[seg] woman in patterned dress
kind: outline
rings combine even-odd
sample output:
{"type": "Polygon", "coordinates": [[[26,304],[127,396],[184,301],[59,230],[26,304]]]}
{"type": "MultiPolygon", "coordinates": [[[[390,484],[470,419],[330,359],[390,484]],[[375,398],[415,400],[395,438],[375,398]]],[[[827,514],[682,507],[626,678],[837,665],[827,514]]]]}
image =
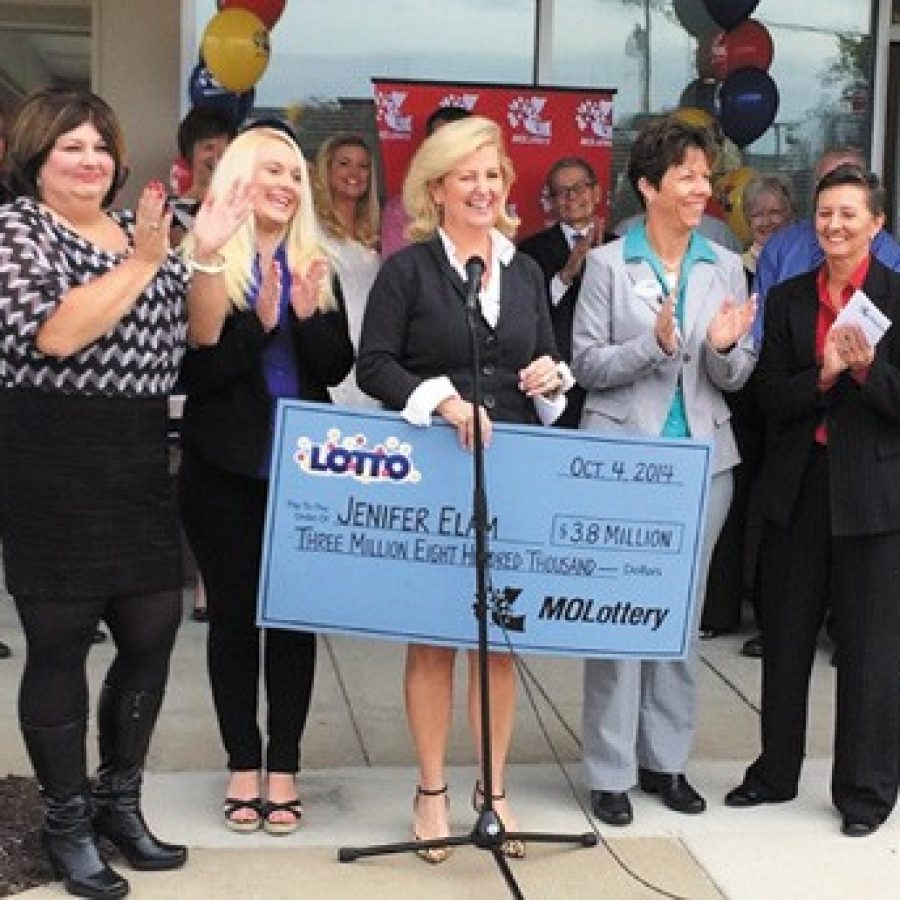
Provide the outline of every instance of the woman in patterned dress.
{"type": "MultiPolygon", "coordinates": [[[[179,545],[175,504],[167,467],[167,399],[183,355],[187,325],[186,294],[191,266],[168,248],[169,219],[161,183],[146,186],[134,212],[108,213],[124,172],[124,142],[114,113],[102,99],[86,92],[53,88],[36,91],[20,104],[8,134],[7,172],[15,200],[0,209],[0,483],[5,575],[25,632],[27,654],[19,696],[19,717],[24,740],[47,803],[42,840],[54,870],[70,893],[88,897],[122,897],[129,885],[98,853],[99,836],[112,841],[134,869],[161,870],[183,866],[187,849],[158,841],[144,823],[139,801],[143,763],[165,689],[170,655],[181,616],[179,545]],[[86,659],[99,620],[106,621],[117,649],[101,690],[98,712],[99,766],[94,786],[88,787],[85,746],[88,699],[86,659]]],[[[246,191],[236,190],[218,204],[209,201],[195,225],[209,247],[219,245],[246,213],[246,191]]]]}

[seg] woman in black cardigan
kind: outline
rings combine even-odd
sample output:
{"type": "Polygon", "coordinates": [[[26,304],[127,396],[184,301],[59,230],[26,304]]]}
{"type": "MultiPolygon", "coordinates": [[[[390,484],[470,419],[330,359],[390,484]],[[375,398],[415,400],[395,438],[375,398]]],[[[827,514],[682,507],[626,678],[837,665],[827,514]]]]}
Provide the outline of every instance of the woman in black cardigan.
{"type": "Polygon", "coordinates": [[[254,623],[276,399],[291,398],[328,402],[327,388],[342,381],[354,361],[344,310],[329,277],[324,254],[318,246],[306,164],[291,132],[273,123],[249,129],[233,141],[219,163],[209,192],[215,196],[236,183],[251,184],[252,215],[222,248],[200,248],[187,238],[195,258],[209,258],[211,249],[219,252],[214,262],[196,268],[191,298],[190,335],[197,348],[187,354],[181,375],[187,396],[182,427],[183,451],[180,486],[183,523],[207,590],[209,617],[208,665],[214,703],[231,775],[223,811],[226,826],[236,831],[265,830],[282,835],[297,828],[302,812],[295,781],[299,766],[299,746],[309,706],[315,665],[315,637],[310,633],[273,629],[261,632],[254,623]],[[268,703],[268,741],[265,751],[256,718],[261,640],[264,648],[264,681],[268,703]]]}
{"type": "Polygon", "coordinates": [[[870,243],[883,224],[883,196],[874,178],[853,165],[841,165],[823,178],[816,188],[815,228],[826,257],[823,267],[780,284],[768,297],[762,354],[757,371],[760,404],[766,419],[767,444],[759,484],[766,528],[763,549],[767,556],[762,589],[764,640],[761,729],[762,752],[725,802],[737,808],[795,798],[804,751],[809,679],[819,632],[830,595],[835,610],[837,681],[835,738],[831,793],[846,836],[865,836],[876,830],[892,811],[898,791],[900,608],[896,594],[900,568],[900,279],[871,256],[870,243]],[[875,346],[858,325],[835,322],[840,310],[860,289],[892,324],[875,346]]]}
{"type": "MultiPolygon", "coordinates": [[[[524,423],[553,420],[566,405],[560,388],[572,384],[567,368],[559,366],[540,268],[528,257],[518,253],[509,239],[518,223],[504,209],[513,174],[497,125],[482,117],[472,117],[443,126],[424,142],[414,157],[403,189],[404,203],[411,217],[412,245],[391,256],[384,264],[368,298],[356,375],[361,388],[414,424],[426,426],[435,412],[456,429],[462,446],[472,449],[475,415],[479,415],[485,446],[490,440],[491,420],[524,423]],[[471,402],[470,351],[465,305],[464,264],[474,254],[486,262],[480,293],[481,315],[477,326],[483,387],[482,408],[475,410],[471,402]]],[[[407,713],[421,769],[414,805],[414,833],[417,839],[438,839],[448,834],[444,754],[450,724],[455,650],[444,647],[409,645],[405,681],[407,713]]],[[[504,765],[512,730],[515,699],[515,672],[510,655],[490,654],[493,758],[490,762],[496,811],[509,831],[516,830],[504,792],[504,765]]],[[[469,700],[471,726],[479,746],[478,685],[472,653],[470,657],[469,700]]],[[[430,864],[446,860],[447,848],[422,848],[418,854],[430,864]]],[[[509,839],[501,845],[505,855],[521,857],[525,851],[522,841],[509,839]]],[[[476,783],[472,801],[477,807],[484,801],[480,783],[476,783]]]]}

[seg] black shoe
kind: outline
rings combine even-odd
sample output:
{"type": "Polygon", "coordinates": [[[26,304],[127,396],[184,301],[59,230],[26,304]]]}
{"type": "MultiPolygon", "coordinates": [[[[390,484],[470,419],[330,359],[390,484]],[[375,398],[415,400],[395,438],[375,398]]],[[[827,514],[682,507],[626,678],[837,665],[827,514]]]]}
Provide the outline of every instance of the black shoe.
{"type": "Polygon", "coordinates": [[[617,826],[627,826],[633,821],[633,813],[631,803],[627,793],[620,792],[592,790],[590,795],[592,809],[597,818],[607,824],[617,826]]]}
{"type": "Polygon", "coordinates": [[[793,799],[795,795],[787,796],[777,796],[759,787],[744,782],[733,789],[727,794],[724,800],[725,805],[736,808],[746,808],[768,803],[776,803],[787,802],[793,799]]]}
{"type": "Polygon", "coordinates": [[[642,790],[647,793],[654,794],[659,794],[664,804],[674,811],[686,814],[697,814],[703,812],[706,808],[706,802],[689,783],[683,774],[658,773],[641,767],[639,771],[639,783],[642,790]]]}
{"type": "Polygon", "coordinates": [[[845,836],[854,837],[865,837],[875,832],[878,828],[880,823],[867,819],[863,819],[852,816],[846,816],[843,818],[841,830],[845,836]]]}
{"type": "Polygon", "coordinates": [[[8,645],[0,641],[0,659],[5,659],[11,657],[12,653],[8,645]]]}
{"type": "Polygon", "coordinates": [[[763,638],[762,634],[757,634],[744,642],[741,648],[741,654],[750,658],[761,658],[763,655],[763,638]]]}

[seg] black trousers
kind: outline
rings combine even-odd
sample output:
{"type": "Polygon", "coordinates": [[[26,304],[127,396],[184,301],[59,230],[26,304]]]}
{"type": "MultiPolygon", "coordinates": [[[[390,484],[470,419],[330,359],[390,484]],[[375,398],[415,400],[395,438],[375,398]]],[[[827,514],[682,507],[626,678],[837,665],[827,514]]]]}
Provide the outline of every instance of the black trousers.
{"type": "Polygon", "coordinates": [[[900,576],[900,532],[854,537],[831,536],[827,450],[815,447],[791,522],[784,529],[767,521],[764,545],[766,556],[762,600],[765,625],[761,716],[762,754],[747,770],[746,781],[781,799],[796,796],[805,745],[809,682],[818,635],[831,599],[834,606],[837,647],[837,677],[834,757],[831,789],[834,805],[844,814],[884,822],[895,804],[898,787],[900,680],[900,604],[897,593],[900,576]]]}
{"type": "Polygon", "coordinates": [[[265,770],[272,772],[298,772],[300,760],[299,745],[307,718],[313,684],[316,652],[315,635],[306,632],[257,628],[255,621],[267,487],[267,480],[233,475],[205,463],[189,452],[184,453],[180,473],[180,497],[183,525],[205,585],[209,620],[208,669],[217,719],[230,771],[263,769],[263,742],[258,723],[259,660],[263,657],[263,679],[267,700],[265,770]]]}

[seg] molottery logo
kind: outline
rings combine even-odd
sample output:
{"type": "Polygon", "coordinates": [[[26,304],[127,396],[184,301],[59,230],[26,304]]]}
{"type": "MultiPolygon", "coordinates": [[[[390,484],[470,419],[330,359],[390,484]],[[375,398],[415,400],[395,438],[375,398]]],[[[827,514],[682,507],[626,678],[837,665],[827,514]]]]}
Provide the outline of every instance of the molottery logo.
{"type": "Polygon", "coordinates": [[[612,119],[613,103],[609,100],[583,100],[575,110],[575,123],[581,134],[581,144],[588,146],[611,146],[613,130],[612,119]]]}
{"type": "Polygon", "coordinates": [[[513,131],[511,138],[512,143],[527,143],[544,144],[549,143],[552,135],[552,122],[542,119],[542,114],[547,101],[546,97],[534,96],[528,97],[518,96],[509,103],[507,110],[507,119],[513,131]]]}
{"type": "Polygon", "coordinates": [[[522,592],[521,588],[507,587],[492,590],[490,595],[491,617],[494,624],[509,632],[525,633],[526,628],[526,615],[512,614],[512,608],[522,592]]]}
{"type": "Polygon", "coordinates": [[[450,93],[443,96],[437,105],[440,107],[457,107],[472,112],[476,105],[479,97],[479,94],[460,94],[450,93]]]}
{"type": "Polygon", "coordinates": [[[342,439],[340,430],[333,428],[328,431],[324,442],[316,442],[305,436],[298,438],[294,461],[300,470],[308,475],[332,477],[349,477],[365,483],[418,483],[421,479],[421,472],[415,468],[412,458],[412,446],[392,436],[383,442],[370,447],[364,434],[348,435],[342,439]]]}
{"type": "Polygon", "coordinates": [[[409,94],[404,91],[376,91],[375,97],[376,109],[376,116],[379,126],[385,126],[380,131],[380,138],[391,137],[398,139],[410,138],[412,133],[412,116],[403,114],[401,109],[409,94]]]}

